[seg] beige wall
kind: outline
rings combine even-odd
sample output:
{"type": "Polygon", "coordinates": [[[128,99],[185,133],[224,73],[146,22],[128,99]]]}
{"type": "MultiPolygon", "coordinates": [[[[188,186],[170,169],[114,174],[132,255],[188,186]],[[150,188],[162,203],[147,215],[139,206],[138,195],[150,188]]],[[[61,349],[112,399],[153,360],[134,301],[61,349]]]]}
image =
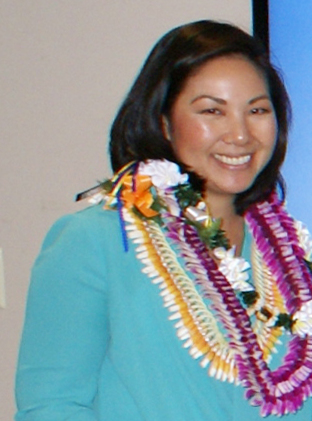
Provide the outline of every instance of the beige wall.
{"type": "Polygon", "coordinates": [[[13,376],[22,321],[30,268],[45,233],[52,222],[61,215],[79,209],[72,201],[75,193],[91,186],[109,174],[106,156],[106,142],[109,125],[120,102],[148,51],[157,38],[172,27],[185,22],[205,18],[219,19],[234,22],[246,29],[250,29],[251,2],[246,0],[51,0],[0,0],[1,62],[0,78],[1,88],[1,99],[0,204],[0,246],[3,250],[6,287],[6,309],[0,309],[0,420],[11,421],[14,410],[13,395],[13,376]]]}

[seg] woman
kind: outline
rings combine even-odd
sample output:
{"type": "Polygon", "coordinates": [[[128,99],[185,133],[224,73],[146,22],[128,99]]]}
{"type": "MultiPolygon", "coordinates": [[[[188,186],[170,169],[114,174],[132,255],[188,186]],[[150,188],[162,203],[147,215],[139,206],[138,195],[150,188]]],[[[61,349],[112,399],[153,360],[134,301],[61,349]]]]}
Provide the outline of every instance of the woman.
{"type": "Polygon", "coordinates": [[[166,420],[257,420],[287,415],[287,420],[312,420],[312,340],[311,336],[312,286],[310,268],[311,243],[307,230],[289,216],[283,206],[283,182],[279,171],[285,156],[289,115],[289,102],[284,86],[258,42],[235,26],[209,21],[200,21],[177,28],[165,35],[155,46],[112,125],[110,150],[115,176],[87,194],[101,203],[57,222],[49,233],[34,267],[17,374],[17,421],[166,420]]]}

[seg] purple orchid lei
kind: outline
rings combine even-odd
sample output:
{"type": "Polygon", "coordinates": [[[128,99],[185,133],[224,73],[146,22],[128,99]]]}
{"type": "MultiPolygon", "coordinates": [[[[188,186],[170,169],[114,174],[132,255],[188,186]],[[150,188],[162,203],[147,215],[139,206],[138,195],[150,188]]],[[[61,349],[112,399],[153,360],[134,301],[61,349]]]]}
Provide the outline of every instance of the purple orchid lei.
{"type": "Polygon", "coordinates": [[[185,263],[185,267],[193,274],[202,296],[210,299],[214,310],[225,329],[229,347],[234,351],[235,364],[238,371],[238,379],[246,389],[246,397],[252,405],[261,406],[261,416],[275,415],[279,416],[298,411],[305,400],[312,395],[312,282],[310,269],[305,260],[305,252],[299,243],[298,235],[294,221],[287,213],[274,191],[265,201],[251,205],[245,215],[245,220],[248,225],[263,262],[269,270],[283,300],[288,313],[286,317],[289,323],[278,325],[289,329],[292,335],[287,352],[280,367],[273,371],[269,368],[248,314],[229,278],[223,272],[211,255],[211,250],[215,250],[216,243],[221,244],[224,250],[228,247],[216,221],[212,221],[213,229],[207,230],[207,225],[194,222],[190,216],[195,210],[197,218],[207,218],[206,209],[202,208],[203,201],[192,193],[185,174],[181,174],[177,165],[166,161],[156,160],[138,164],[133,163],[119,173],[104,191],[109,194],[112,205],[117,203],[121,216],[123,205],[118,194],[123,185],[118,183],[124,172],[133,174],[135,182],[135,174],[144,174],[150,176],[157,196],[167,203],[160,216],[165,222],[164,235],[174,243],[185,263]],[[202,239],[208,231],[208,242],[202,239]],[[181,204],[186,199],[186,205],[181,204]]]}
{"type": "MultiPolygon", "coordinates": [[[[238,370],[239,379],[246,390],[246,397],[252,405],[261,406],[261,415],[265,417],[271,414],[278,415],[283,415],[296,412],[302,405],[305,399],[312,395],[312,337],[308,335],[301,337],[295,334],[289,344],[287,353],[281,366],[276,371],[271,371],[263,358],[263,354],[251,325],[250,318],[227,279],[220,271],[217,264],[211,256],[205,244],[201,241],[195,228],[185,222],[185,218],[180,217],[171,218],[167,226],[167,235],[176,245],[180,250],[181,255],[187,263],[187,267],[195,276],[195,280],[202,290],[202,295],[207,298],[213,297],[213,307],[227,332],[230,347],[235,350],[235,359],[238,370]],[[198,264],[193,259],[189,259],[190,251],[195,254],[200,265],[206,272],[206,282],[198,276],[198,264]]],[[[245,217],[253,235],[255,242],[263,257],[265,263],[275,278],[281,294],[285,301],[287,310],[292,315],[307,302],[311,300],[311,275],[304,261],[304,252],[299,246],[295,228],[292,220],[280,204],[275,192],[267,201],[252,206],[248,211],[245,217]]]]}

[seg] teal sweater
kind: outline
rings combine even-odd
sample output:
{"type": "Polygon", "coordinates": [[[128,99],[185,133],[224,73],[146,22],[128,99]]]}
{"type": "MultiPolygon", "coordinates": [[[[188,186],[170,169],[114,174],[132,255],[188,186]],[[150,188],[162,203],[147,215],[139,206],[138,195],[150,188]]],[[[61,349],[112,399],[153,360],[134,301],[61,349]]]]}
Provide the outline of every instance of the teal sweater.
{"type": "MultiPolygon", "coordinates": [[[[243,396],[243,387],[219,381],[208,376],[206,370],[199,365],[199,361],[192,358],[176,335],[173,321],[168,320],[168,311],[164,306],[157,286],[141,272],[142,264],[136,257],[131,242],[129,252],[124,252],[118,216],[115,211],[105,211],[98,205],[60,219],[52,228],[45,239],[41,252],[34,265],[28,299],[26,316],[17,370],[16,391],[18,410],[15,421],[215,421],[260,421],[259,408],[250,406],[243,396]]],[[[312,399],[308,399],[300,413],[284,417],[288,421],[312,421],[312,399]]],[[[248,258],[250,238],[246,235],[243,255],[248,258]]],[[[281,348],[276,359],[280,361],[281,348]]]]}

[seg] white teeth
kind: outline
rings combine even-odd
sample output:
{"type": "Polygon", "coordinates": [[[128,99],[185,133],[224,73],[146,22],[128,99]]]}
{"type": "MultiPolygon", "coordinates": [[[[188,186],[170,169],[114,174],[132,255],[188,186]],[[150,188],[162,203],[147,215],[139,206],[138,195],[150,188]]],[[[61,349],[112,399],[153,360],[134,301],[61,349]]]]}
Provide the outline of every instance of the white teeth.
{"type": "Polygon", "coordinates": [[[231,157],[223,155],[215,154],[215,158],[221,162],[222,162],[229,165],[234,165],[232,166],[238,165],[236,166],[242,165],[250,161],[251,157],[251,155],[247,155],[238,157],[231,157]]]}

